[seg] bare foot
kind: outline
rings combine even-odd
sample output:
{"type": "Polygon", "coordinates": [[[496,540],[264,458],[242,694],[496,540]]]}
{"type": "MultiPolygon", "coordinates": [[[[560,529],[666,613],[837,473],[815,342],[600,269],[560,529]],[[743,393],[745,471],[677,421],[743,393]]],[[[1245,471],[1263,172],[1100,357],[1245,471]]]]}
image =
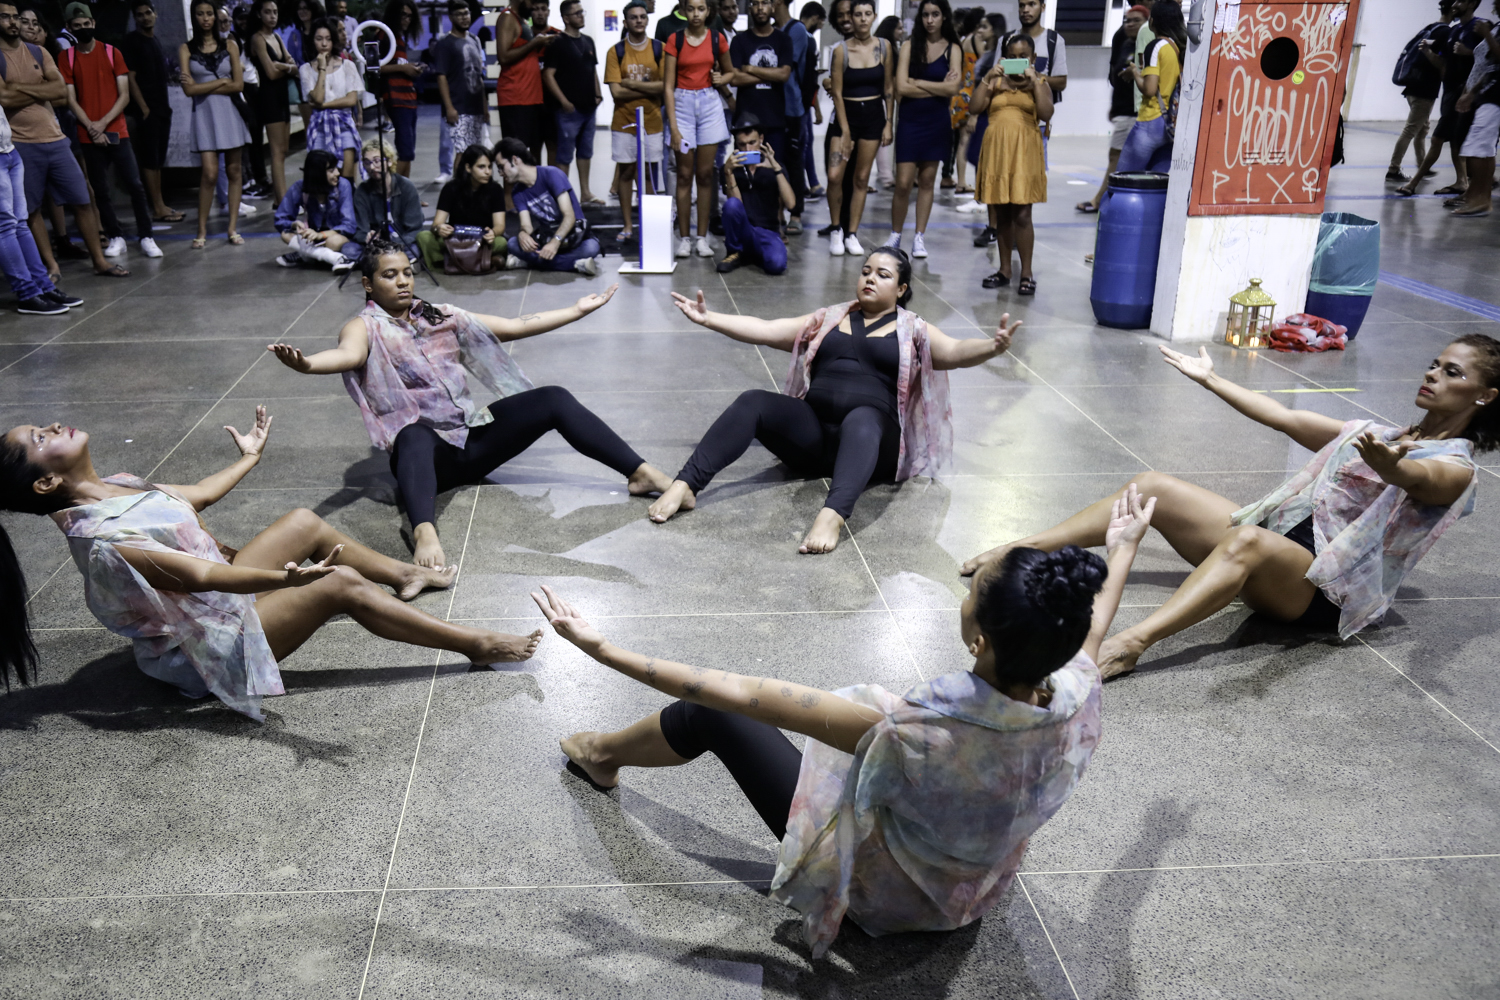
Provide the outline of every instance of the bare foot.
{"type": "Polygon", "coordinates": [[[821,509],[813,525],[804,538],[798,552],[805,554],[819,554],[833,551],[838,544],[844,519],[830,508],[825,507],[821,509]]]}
{"type": "Polygon", "coordinates": [[[397,596],[404,601],[411,601],[426,589],[448,589],[456,579],[457,565],[431,567],[412,565],[406,580],[398,589],[397,596]]]}
{"type": "Polygon", "coordinates": [[[960,567],[960,576],[971,576],[979,569],[987,564],[1001,560],[1014,545],[1008,544],[991,549],[968,560],[960,567]]]}
{"type": "Polygon", "coordinates": [[[695,495],[685,482],[678,480],[670,483],[659,499],[648,508],[648,518],[657,523],[664,523],[681,510],[685,511],[695,509],[695,495]]]}
{"type": "Polygon", "coordinates": [[[445,555],[441,546],[435,526],[428,521],[413,527],[413,538],[415,544],[413,562],[419,566],[432,569],[442,568],[445,564],[445,555]]]}
{"type": "Polygon", "coordinates": [[[560,740],[560,747],[567,757],[584,772],[595,785],[604,788],[614,788],[618,782],[618,769],[606,767],[596,762],[598,755],[595,750],[596,742],[600,734],[596,732],[581,732],[560,740]]]}
{"type": "Polygon", "coordinates": [[[1145,652],[1145,647],[1135,640],[1129,638],[1126,631],[1105,640],[1100,647],[1098,664],[1102,681],[1131,672],[1135,669],[1138,658],[1145,652]]]}
{"type": "Polygon", "coordinates": [[[527,636],[521,636],[502,633],[484,632],[476,650],[471,656],[471,661],[474,665],[481,666],[499,662],[517,662],[529,659],[535,652],[543,636],[543,630],[539,628],[527,636]]]}
{"type": "Polygon", "coordinates": [[[628,493],[633,496],[641,496],[653,493],[665,493],[674,481],[669,476],[647,463],[642,463],[628,478],[627,483],[628,493]]]}

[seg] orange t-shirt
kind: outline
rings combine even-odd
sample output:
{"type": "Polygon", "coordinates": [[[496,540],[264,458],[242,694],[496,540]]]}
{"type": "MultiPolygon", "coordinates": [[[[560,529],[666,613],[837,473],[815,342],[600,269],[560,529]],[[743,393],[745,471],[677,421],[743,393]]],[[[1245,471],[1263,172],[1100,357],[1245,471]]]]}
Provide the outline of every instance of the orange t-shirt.
{"type": "Polygon", "coordinates": [[[689,90],[709,89],[712,85],[711,74],[716,64],[714,41],[717,37],[718,53],[727,53],[729,46],[727,38],[722,32],[706,33],[699,45],[692,45],[685,31],[680,34],[684,41],[683,52],[679,53],[677,46],[677,34],[670,35],[664,48],[664,54],[678,58],[676,89],[689,90]]]}

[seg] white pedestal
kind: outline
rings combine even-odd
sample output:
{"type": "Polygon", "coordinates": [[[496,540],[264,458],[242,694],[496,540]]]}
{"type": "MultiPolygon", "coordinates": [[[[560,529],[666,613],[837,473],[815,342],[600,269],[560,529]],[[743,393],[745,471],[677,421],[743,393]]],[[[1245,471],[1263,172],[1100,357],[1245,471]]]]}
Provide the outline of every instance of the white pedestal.
{"type": "Polygon", "coordinates": [[[627,259],[619,268],[620,273],[672,273],[677,266],[672,247],[672,230],[674,199],[666,195],[643,195],[640,199],[637,229],[639,252],[635,259],[627,259]]]}

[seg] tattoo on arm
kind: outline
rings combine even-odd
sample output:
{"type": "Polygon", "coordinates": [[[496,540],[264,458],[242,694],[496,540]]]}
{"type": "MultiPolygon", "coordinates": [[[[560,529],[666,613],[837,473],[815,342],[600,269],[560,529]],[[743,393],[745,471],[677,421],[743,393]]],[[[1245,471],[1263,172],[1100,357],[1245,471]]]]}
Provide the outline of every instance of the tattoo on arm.
{"type": "Polygon", "coordinates": [[[816,706],[821,700],[821,695],[810,692],[802,695],[799,700],[799,704],[806,709],[810,709],[816,706]]]}
{"type": "Polygon", "coordinates": [[[540,319],[541,313],[532,313],[521,316],[518,321],[522,323],[526,323],[540,319]]]}
{"type": "Polygon", "coordinates": [[[684,682],[682,686],[685,693],[690,695],[697,694],[704,687],[706,682],[702,681],[684,682]]]}
{"type": "Polygon", "coordinates": [[[658,672],[655,666],[656,662],[657,662],[655,658],[650,658],[645,668],[645,672],[647,677],[654,680],[656,677],[658,672]]]}
{"type": "Polygon", "coordinates": [[[749,701],[749,706],[753,708],[759,707],[760,702],[759,698],[751,698],[749,701]]]}

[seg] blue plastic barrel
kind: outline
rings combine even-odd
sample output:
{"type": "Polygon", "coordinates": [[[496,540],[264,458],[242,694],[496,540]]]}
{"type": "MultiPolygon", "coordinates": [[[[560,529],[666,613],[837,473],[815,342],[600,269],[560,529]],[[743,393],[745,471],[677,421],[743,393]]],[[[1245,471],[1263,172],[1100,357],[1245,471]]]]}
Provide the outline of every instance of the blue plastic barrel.
{"type": "Polygon", "coordinates": [[[1348,340],[1353,340],[1359,331],[1371,303],[1372,297],[1368,295],[1348,295],[1308,291],[1304,312],[1346,327],[1348,340]]]}
{"type": "Polygon", "coordinates": [[[1122,172],[1109,175],[1109,184],[1099,212],[1090,300],[1097,322],[1104,326],[1127,329],[1148,328],[1151,318],[1169,174],[1153,172],[1122,172]]]}

